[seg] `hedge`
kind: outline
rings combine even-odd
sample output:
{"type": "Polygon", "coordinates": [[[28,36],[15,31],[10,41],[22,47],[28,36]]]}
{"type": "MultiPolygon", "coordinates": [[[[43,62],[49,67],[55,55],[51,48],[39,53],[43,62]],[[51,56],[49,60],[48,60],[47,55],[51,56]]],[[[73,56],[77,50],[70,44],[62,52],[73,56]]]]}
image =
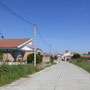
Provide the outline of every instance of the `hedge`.
{"type": "MultiPolygon", "coordinates": [[[[27,61],[28,63],[32,63],[33,65],[34,61],[34,54],[32,53],[33,54],[29,54],[27,57],[27,61]]],[[[36,62],[37,64],[41,62],[42,62],[42,60],[43,56],[38,54],[36,54],[36,62]]]]}

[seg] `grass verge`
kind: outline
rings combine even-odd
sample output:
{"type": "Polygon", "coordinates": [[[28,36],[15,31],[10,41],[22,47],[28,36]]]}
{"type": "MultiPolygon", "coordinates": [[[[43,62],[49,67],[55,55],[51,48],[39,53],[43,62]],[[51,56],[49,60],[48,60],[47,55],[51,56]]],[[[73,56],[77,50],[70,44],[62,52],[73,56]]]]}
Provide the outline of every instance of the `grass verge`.
{"type": "Polygon", "coordinates": [[[78,66],[79,66],[84,69],[90,73],[90,64],[87,60],[81,59],[76,59],[78,60],[73,60],[73,62],[72,63],[78,66]]]}
{"type": "Polygon", "coordinates": [[[27,65],[11,65],[13,66],[7,65],[2,65],[4,66],[0,66],[0,86],[2,86],[10,83],[16,80],[22,78],[20,77],[25,77],[30,74],[32,74],[41,70],[43,68],[35,67],[37,66],[27,65]]]}

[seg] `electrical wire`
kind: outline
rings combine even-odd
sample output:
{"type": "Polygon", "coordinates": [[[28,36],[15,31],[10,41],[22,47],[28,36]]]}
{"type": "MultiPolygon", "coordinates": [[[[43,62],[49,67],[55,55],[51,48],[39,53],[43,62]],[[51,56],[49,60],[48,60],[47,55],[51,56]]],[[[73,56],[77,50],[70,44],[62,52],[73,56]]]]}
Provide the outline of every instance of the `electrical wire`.
{"type": "Polygon", "coordinates": [[[34,25],[34,24],[22,17],[15,12],[11,9],[9,8],[1,2],[0,1],[0,5],[3,6],[6,10],[10,12],[15,16],[27,23],[30,24],[34,25]]]}
{"type": "Polygon", "coordinates": [[[44,39],[37,26],[36,24],[36,27],[39,35],[41,38],[44,44],[45,44],[49,45],[47,41],[44,39]]]}
{"type": "MultiPolygon", "coordinates": [[[[34,25],[34,24],[24,18],[16,13],[15,11],[9,8],[4,4],[0,1],[0,7],[3,8],[4,8],[9,12],[23,21],[29,24],[34,25]]],[[[48,42],[44,39],[37,26],[36,26],[38,33],[42,40],[44,44],[45,44],[49,46],[51,45],[49,44],[48,43],[48,42]]]]}
{"type": "MultiPolygon", "coordinates": [[[[34,24],[22,17],[15,12],[11,9],[9,8],[1,2],[0,1],[0,5],[5,8],[8,12],[10,12],[15,16],[29,24],[35,25],[34,24]]],[[[37,32],[38,30],[39,35],[44,43],[47,44],[49,43],[47,42],[46,41],[42,36],[37,26],[36,25],[37,29],[37,32]]]]}

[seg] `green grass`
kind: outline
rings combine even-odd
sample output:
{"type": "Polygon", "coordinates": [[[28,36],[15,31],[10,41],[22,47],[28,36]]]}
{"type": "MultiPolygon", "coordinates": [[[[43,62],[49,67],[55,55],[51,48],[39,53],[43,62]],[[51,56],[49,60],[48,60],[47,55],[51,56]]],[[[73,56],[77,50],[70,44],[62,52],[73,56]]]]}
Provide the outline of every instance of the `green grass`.
{"type": "Polygon", "coordinates": [[[4,66],[0,66],[0,86],[11,83],[12,82],[16,80],[22,78],[20,77],[25,77],[30,74],[32,74],[41,70],[42,68],[37,67],[30,65],[11,65],[13,66],[6,65],[2,65],[4,66]]]}
{"type": "Polygon", "coordinates": [[[81,59],[76,59],[78,60],[73,60],[73,62],[72,63],[78,66],[79,66],[84,69],[90,73],[90,64],[87,60],[81,59]]]}

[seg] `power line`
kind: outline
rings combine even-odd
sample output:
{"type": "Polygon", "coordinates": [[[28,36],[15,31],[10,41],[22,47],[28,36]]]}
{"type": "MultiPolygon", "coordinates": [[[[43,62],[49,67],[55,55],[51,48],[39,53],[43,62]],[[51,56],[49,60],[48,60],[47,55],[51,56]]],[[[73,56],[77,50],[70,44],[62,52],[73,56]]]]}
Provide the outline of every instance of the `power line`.
{"type": "Polygon", "coordinates": [[[37,26],[36,27],[38,32],[40,37],[41,37],[42,40],[44,44],[45,44],[49,45],[47,41],[44,39],[37,26]]]}
{"type": "Polygon", "coordinates": [[[11,12],[12,14],[20,19],[25,22],[29,24],[35,25],[34,24],[22,17],[15,12],[11,9],[9,8],[1,2],[0,1],[0,5],[4,7],[7,11],[11,12]]]}
{"type": "Polygon", "coordinates": [[[38,33],[42,40],[45,45],[48,45],[49,49],[49,51],[47,52],[52,53],[52,50],[54,50],[53,46],[51,46],[53,45],[49,43],[44,39],[37,26],[36,26],[38,33]]]}
{"type": "Polygon", "coordinates": [[[8,2],[5,0],[2,1],[6,3],[8,2]]]}
{"type": "MultiPolygon", "coordinates": [[[[29,24],[34,25],[34,24],[24,18],[16,13],[15,11],[9,8],[0,1],[0,4],[2,8],[4,8],[9,12],[23,21],[29,24]]],[[[37,30],[39,34],[39,35],[44,43],[45,44],[49,46],[51,44],[47,44],[49,43],[44,39],[37,26],[36,25],[37,30]]]]}
{"type": "Polygon", "coordinates": [[[36,26],[38,33],[42,40],[44,44],[49,46],[49,53],[53,52],[51,50],[55,51],[53,46],[51,46],[53,45],[49,43],[44,39],[37,26],[36,26]]]}
{"type": "MultiPolygon", "coordinates": [[[[8,12],[10,12],[15,16],[27,23],[30,24],[34,25],[34,24],[22,17],[15,12],[11,9],[9,8],[1,2],[0,1],[0,5],[4,7],[8,12]]],[[[42,36],[37,26],[36,25],[37,29],[37,30],[39,34],[39,35],[42,39],[44,43],[49,45],[46,41],[42,36]]]]}

